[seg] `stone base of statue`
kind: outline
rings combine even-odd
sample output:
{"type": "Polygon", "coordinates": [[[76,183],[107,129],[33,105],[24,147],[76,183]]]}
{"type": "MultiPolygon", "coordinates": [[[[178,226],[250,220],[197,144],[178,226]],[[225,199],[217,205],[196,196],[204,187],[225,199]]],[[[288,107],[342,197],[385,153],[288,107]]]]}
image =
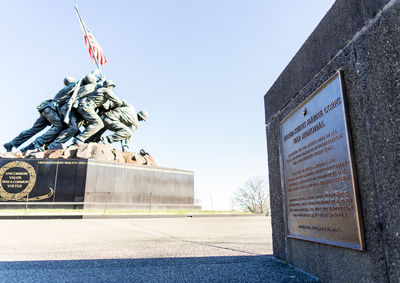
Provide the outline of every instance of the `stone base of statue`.
{"type": "Polygon", "coordinates": [[[154,160],[149,156],[142,156],[143,160],[139,161],[140,155],[129,153],[118,153],[113,148],[113,160],[104,161],[93,159],[93,154],[97,152],[97,159],[103,158],[107,154],[107,146],[92,145],[90,150],[86,149],[91,145],[85,145],[85,149],[77,149],[74,158],[49,158],[63,155],[55,151],[42,153],[44,158],[0,158],[0,203],[2,208],[9,207],[63,208],[108,209],[201,209],[194,205],[194,172],[155,166],[154,160]],[[90,158],[76,157],[84,155],[84,151],[90,158]],[[120,163],[115,160],[119,154],[121,158],[120,163]],[[123,154],[131,157],[124,160],[123,154]]]}

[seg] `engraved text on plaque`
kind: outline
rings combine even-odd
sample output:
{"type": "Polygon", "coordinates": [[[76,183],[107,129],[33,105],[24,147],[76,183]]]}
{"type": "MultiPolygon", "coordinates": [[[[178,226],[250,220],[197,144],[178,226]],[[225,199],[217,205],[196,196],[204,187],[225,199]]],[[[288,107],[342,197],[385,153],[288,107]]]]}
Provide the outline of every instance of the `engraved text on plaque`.
{"type": "Polygon", "coordinates": [[[364,249],[361,223],[351,150],[343,91],[341,73],[338,72],[281,122],[281,155],[286,203],[287,227],[289,237],[313,241],[360,250],[364,249]]]}

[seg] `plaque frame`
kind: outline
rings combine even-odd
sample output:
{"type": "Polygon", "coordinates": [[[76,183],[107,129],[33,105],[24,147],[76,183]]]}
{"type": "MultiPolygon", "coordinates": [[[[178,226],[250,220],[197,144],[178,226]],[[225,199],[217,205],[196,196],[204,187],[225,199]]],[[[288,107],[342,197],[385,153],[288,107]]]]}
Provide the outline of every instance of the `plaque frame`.
{"type": "Polygon", "coordinates": [[[348,108],[345,89],[343,72],[339,69],[335,74],[328,79],[284,118],[280,121],[280,141],[279,145],[281,180],[281,184],[284,202],[284,214],[286,230],[286,234],[288,238],[298,239],[345,248],[361,251],[365,251],[365,243],[360,200],[355,164],[355,160],[352,142],[351,139],[351,130],[349,119],[348,108]],[[310,101],[315,97],[333,81],[338,78],[340,86],[340,97],[342,98],[343,108],[344,129],[345,135],[344,137],[346,142],[351,180],[351,191],[354,202],[356,226],[358,238],[358,242],[357,244],[312,237],[305,235],[290,234],[289,229],[289,215],[288,206],[289,206],[286,180],[285,161],[282,137],[282,125],[296,113],[300,111],[310,101]]]}

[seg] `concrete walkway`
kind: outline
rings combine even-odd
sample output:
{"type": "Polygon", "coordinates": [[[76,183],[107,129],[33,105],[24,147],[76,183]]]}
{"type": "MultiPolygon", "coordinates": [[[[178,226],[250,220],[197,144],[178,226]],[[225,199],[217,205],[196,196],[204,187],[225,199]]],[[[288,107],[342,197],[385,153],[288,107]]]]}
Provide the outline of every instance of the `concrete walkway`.
{"type": "Polygon", "coordinates": [[[0,239],[0,282],[6,282],[314,282],[313,279],[288,266],[273,259],[271,237],[270,218],[262,216],[253,217],[208,217],[145,219],[26,220],[2,220],[0,239]]]}

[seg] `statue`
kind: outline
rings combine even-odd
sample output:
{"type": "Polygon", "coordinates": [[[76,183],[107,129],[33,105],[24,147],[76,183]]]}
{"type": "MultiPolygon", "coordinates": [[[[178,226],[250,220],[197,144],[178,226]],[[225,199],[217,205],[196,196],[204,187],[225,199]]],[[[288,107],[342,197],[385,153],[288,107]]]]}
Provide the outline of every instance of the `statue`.
{"type": "Polygon", "coordinates": [[[51,136],[55,133],[59,132],[62,128],[62,121],[58,113],[57,108],[57,103],[56,99],[64,95],[71,93],[75,86],[74,79],[70,77],[66,77],[64,80],[65,87],[57,93],[55,97],[52,99],[47,100],[41,103],[37,108],[40,114],[40,116],[35,122],[31,128],[23,131],[16,137],[12,141],[8,142],[3,145],[7,152],[11,152],[13,147],[17,148],[29,139],[44,129],[48,126],[52,125],[52,128],[48,131],[47,135],[43,135],[42,138],[37,141],[35,140],[32,144],[32,148],[39,147],[38,142],[45,142],[51,136]]]}
{"type": "Polygon", "coordinates": [[[22,152],[34,149],[40,150],[62,148],[64,143],[68,142],[72,137],[76,135],[72,142],[72,145],[80,145],[86,142],[97,142],[105,144],[111,144],[115,142],[120,142],[123,150],[128,148],[127,143],[139,125],[139,121],[147,121],[149,116],[147,112],[143,110],[136,113],[135,108],[126,101],[119,98],[114,94],[112,90],[115,86],[114,82],[110,80],[106,80],[103,76],[95,71],[76,82],[70,77],[66,77],[64,80],[65,87],[58,92],[53,99],[49,99],[41,103],[37,108],[40,114],[40,116],[31,128],[22,132],[12,140],[3,145],[7,152],[11,152],[13,147],[17,148],[29,139],[50,125],[50,127],[45,133],[38,137],[29,145],[21,149],[22,152]],[[105,137],[101,137],[107,129],[115,133],[105,137]],[[79,126],[85,126],[83,132],[79,131],[79,126]]]}
{"type": "Polygon", "coordinates": [[[127,143],[130,139],[133,134],[139,126],[139,121],[148,121],[148,113],[143,110],[136,113],[134,107],[124,100],[122,100],[122,105],[113,109],[107,110],[100,116],[102,120],[104,125],[103,129],[102,129],[89,139],[89,141],[98,142],[105,144],[111,144],[114,142],[121,142],[122,147],[123,151],[128,149],[127,143]],[[113,134],[108,136],[102,137],[102,134],[107,130],[114,132],[113,134]]]}
{"type": "Polygon", "coordinates": [[[60,106],[59,112],[65,124],[65,128],[47,147],[47,149],[53,149],[60,148],[62,144],[66,143],[70,139],[79,132],[79,123],[81,119],[77,114],[75,109],[73,105],[77,105],[78,100],[82,97],[91,93],[102,87],[103,79],[98,79],[92,74],[88,74],[83,80],[83,84],[78,90],[76,94],[71,96],[67,101],[60,106]]]}
{"type": "Polygon", "coordinates": [[[110,80],[105,80],[103,86],[103,87],[94,92],[90,93],[84,97],[79,99],[77,105],[77,111],[87,123],[85,130],[73,139],[73,144],[79,145],[84,143],[88,139],[99,131],[104,127],[104,123],[96,111],[101,106],[109,101],[116,107],[120,106],[123,102],[111,91],[116,85],[110,80]]]}

